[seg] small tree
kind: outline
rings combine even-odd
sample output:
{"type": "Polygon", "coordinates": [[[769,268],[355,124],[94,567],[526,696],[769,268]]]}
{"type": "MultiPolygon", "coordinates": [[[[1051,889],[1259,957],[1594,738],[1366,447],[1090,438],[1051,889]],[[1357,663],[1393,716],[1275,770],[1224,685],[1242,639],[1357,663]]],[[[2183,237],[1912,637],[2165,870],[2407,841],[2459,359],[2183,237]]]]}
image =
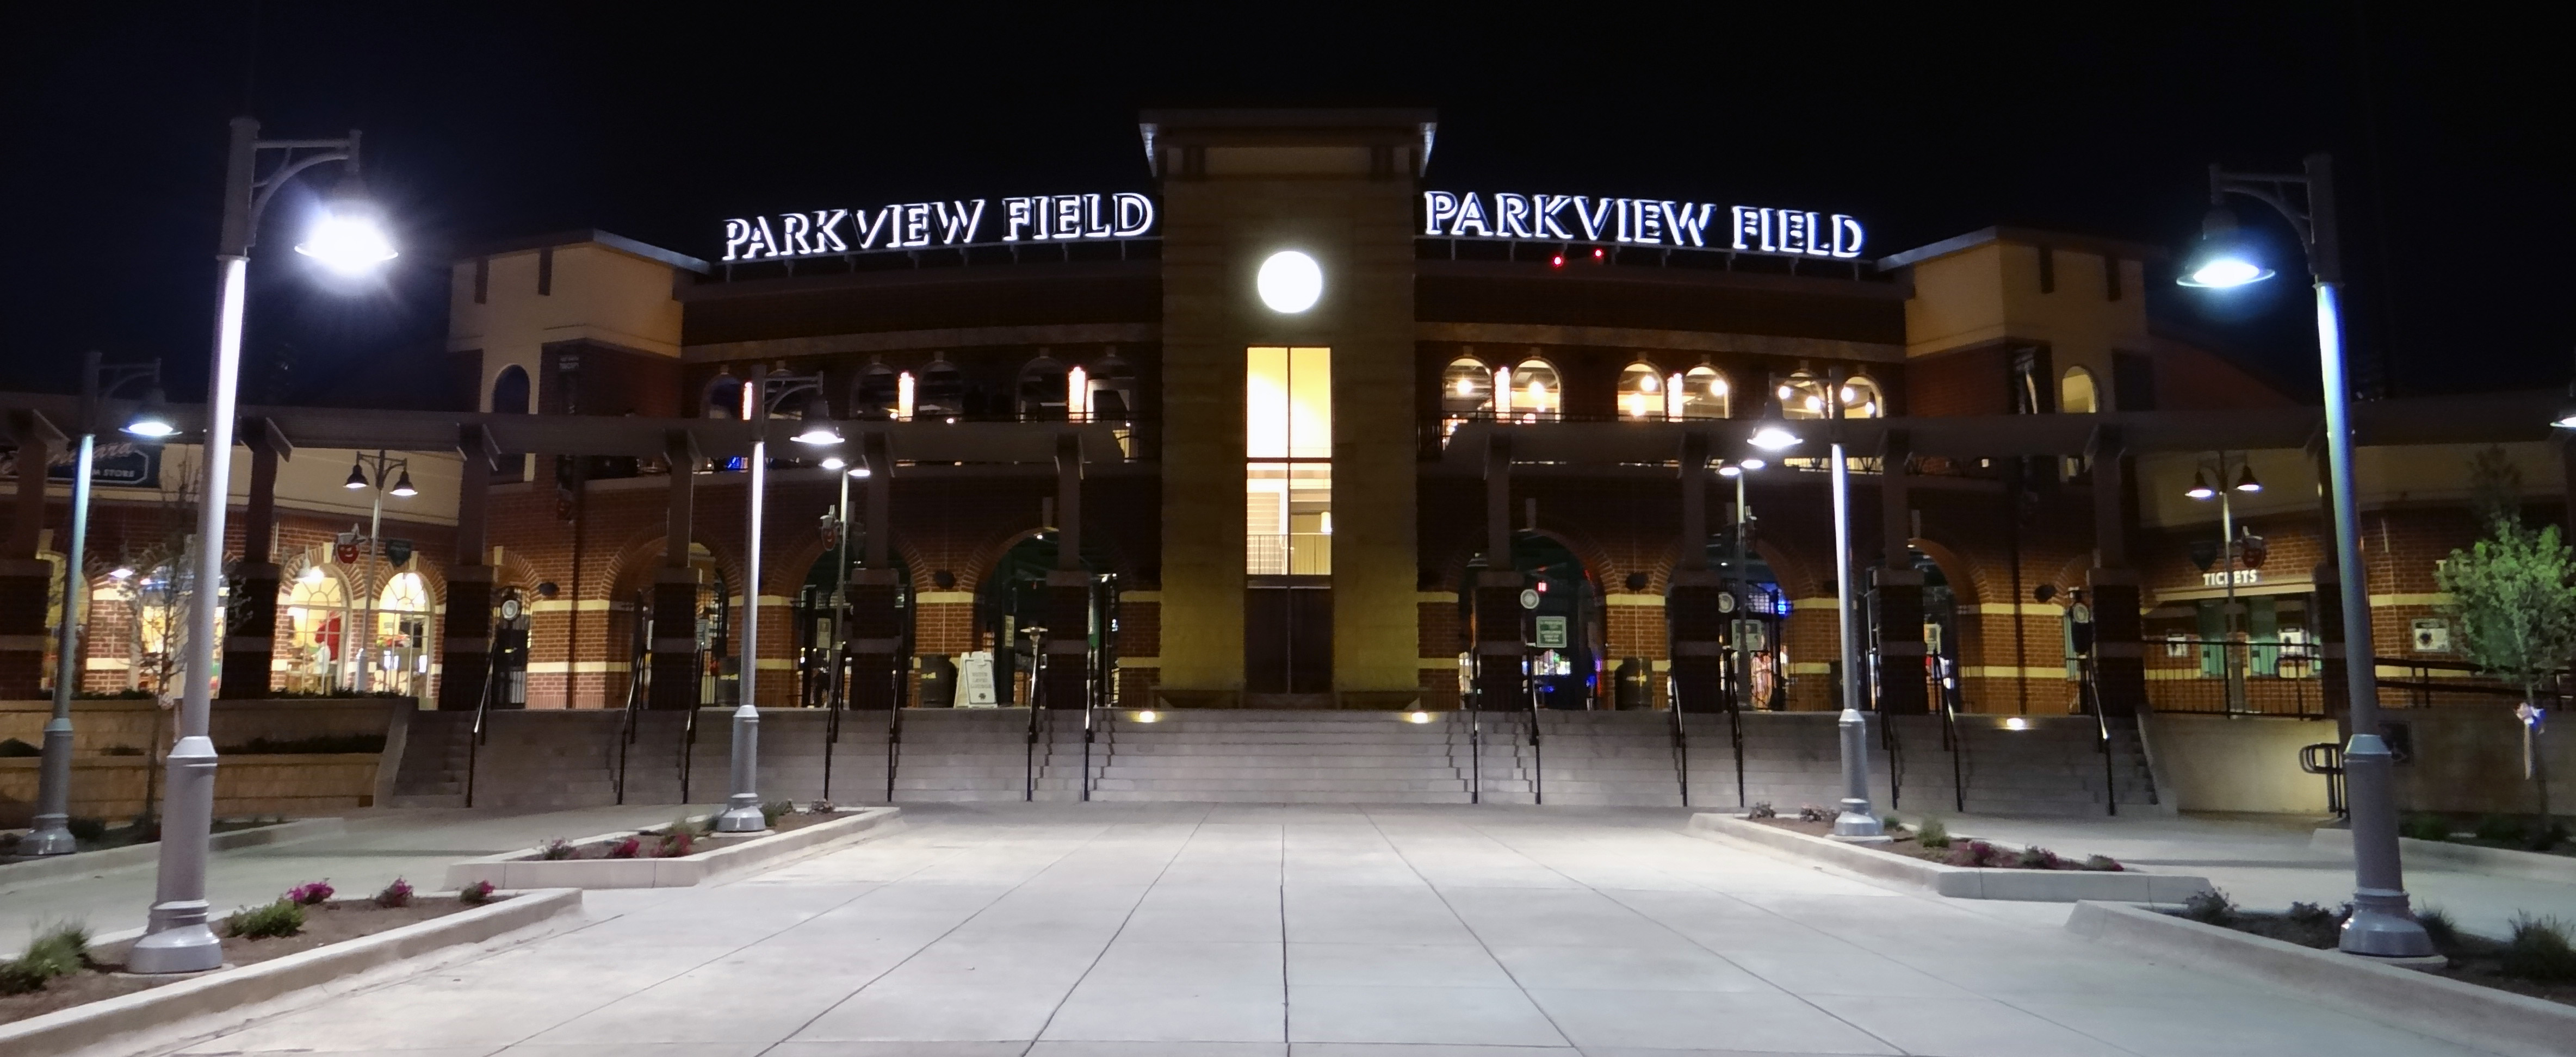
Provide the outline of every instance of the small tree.
{"type": "MultiPolygon", "coordinates": [[[[2473,507],[2485,523],[2489,534],[2466,550],[2455,550],[2436,572],[2440,587],[2451,597],[2444,610],[2454,623],[2456,647],[2479,669],[2517,683],[2536,708],[2540,686],[2555,677],[2576,650],[2576,551],[2563,542],[2558,526],[2531,527],[2523,522],[2514,492],[2515,475],[2498,452],[2488,452],[2471,461],[2471,477],[2476,486],[2473,507]]],[[[2534,841],[2545,845],[2553,832],[2546,773],[2534,748],[2540,818],[2534,841]]]]}

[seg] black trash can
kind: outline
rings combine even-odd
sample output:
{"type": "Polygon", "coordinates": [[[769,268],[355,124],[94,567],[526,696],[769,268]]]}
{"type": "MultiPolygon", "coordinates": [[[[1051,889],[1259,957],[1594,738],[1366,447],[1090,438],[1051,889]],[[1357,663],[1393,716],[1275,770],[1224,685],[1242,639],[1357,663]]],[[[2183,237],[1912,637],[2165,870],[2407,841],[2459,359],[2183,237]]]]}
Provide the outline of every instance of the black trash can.
{"type": "Polygon", "coordinates": [[[933,654],[922,658],[919,663],[919,683],[918,696],[919,708],[949,708],[954,706],[957,684],[957,667],[947,655],[933,654]]]}
{"type": "Polygon", "coordinates": [[[1653,681],[1654,677],[1651,663],[1645,658],[1630,657],[1622,659],[1615,671],[1614,705],[1617,710],[1645,710],[1651,708],[1653,681]]]}

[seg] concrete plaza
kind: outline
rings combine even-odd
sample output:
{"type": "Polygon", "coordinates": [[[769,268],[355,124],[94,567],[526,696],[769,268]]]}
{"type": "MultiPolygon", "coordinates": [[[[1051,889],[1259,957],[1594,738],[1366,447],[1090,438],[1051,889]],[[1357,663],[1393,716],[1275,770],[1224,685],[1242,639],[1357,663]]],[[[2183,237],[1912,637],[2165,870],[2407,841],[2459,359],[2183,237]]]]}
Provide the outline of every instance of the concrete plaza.
{"type": "Polygon", "coordinates": [[[2249,984],[2156,964],[2063,933],[2067,906],[1946,900],[1880,886],[1678,832],[1687,812],[1667,809],[1013,805],[908,807],[909,830],[724,885],[688,890],[591,892],[586,925],[523,945],[336,997],[161,1053],[199,1055],[285,1053],[778,1055],[1403,1055],[1407,1057],[1813,1053],[1971,1055],[2465,1054],[2478,1052],[2351,1017],[2249,984]]]}

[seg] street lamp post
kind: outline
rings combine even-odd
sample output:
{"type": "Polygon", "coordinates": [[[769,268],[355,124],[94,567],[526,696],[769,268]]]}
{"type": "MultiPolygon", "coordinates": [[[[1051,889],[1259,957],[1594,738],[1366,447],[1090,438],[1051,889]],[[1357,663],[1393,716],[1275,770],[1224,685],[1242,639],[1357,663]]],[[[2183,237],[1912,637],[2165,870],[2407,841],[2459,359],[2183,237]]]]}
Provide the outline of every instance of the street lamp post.
{"type": "Polygon", "coordinates": [[[85,540],[101,399],[129,382],[147,379],[151,387],[143,404],[122,428],[125,433],[149,439],[165,437],[175,431],[159,410],[163,402],[158,364],[104,366],[100,352],[85,353],[80,401],[74,426],[80,433],[71,496],[72,520],[62,579],[62,600],[57,632],[57,660],[52,715],[43,731],[38,795],[30,833],[19,841],[19,853],[38,857],[75,852],[77,842],[67,828],[73,740],[71,701],[79,671],[80,622],[74,620],[80,592],[85,580],[85,540]]]}
{"type": "Polygon", "coordinates": [[[1844,413],[1841,378],[1827,378],[1824,404],[1834,424],[1830,445],[1830,482],[1833,507],[1837,608],[1843,706],[1838,725],[1844,794],[1834,825],[1835,838],[1864,843],[1887,841],[1881,822],[1871,811],[1867,749],[1867,722],[1861,708],[1864,697],[1860,660],[1858,615],[1852,579],[1848,466],[1840,426],[1844,413]]]}
{"type": "Polygon", "coordinates": [[[793,439],[801,443],[816,445],[838,444],[842,438],[830,418],[821,375],[770,374],[766,367],[758,367],[744,384],[740,409],[751,429],[751,449],[748,461],[747,545],[737,709],[732,717],[733,738],[729,762],[729,787],[726,807],[716,820],[715,831],[731,833],[759,832],[767,828],[756,787],[759,714],[756,705],[760,594],[765,504],[767,432],[773,410],[791,396],[807,395],[803,426],[793,439]]]}
{"type": "Polygon", "coordinates": [[[2225,203],[2230,194],[2256,199],[2277,210],[2299,235],[2314,282],[2338,587],[2344,627],[2345,671],[2351,730],[2344,754],[2348,809],[2355,854],[2356,887],[2351,912],[2342,928],[2339,945],[2346,953],[2386,957],[2422,957],[2436,953],[2429,937],[2411,913],[2403,879],[2392,784],[2392,757],[2381,735],[2372,621],[2360,555],[2348,386],[2340,316],[2343,282],[2330,159],[2322,152],[2305,157],[2303,173],[2291,174],[2230,173],[2213,164],[2210,170],[2210,208],[2202,242],[2186,262],[2179,281],[2185,286],[2227,288],[2259,281],[2274,274],[2252,258],[2225,203]],[[2293,188],[2304,191],[2304,208],[2290,199],[2293,188]]]}
{"type": "Polygon", "coordinates": [[[1735,688],[1734,706],[1739,712],[1745,707],[1751,690],[1752,655],[1742,632],[1749,623],[1750,584],[1749,565],[1749,532],[1751,521],[1747,496],[1746,479],[1749,473],[1763,468],[1767,463],[1761,458],[1745,458],[1721,467],[1718,473],[1733,480],[1736,492],[1732,538],[1732,567],[1736,594],[1735,625],[1728,630],[1734,646],[1730,672],[1735,688]]]}
{"type": "Polygon", "coordinates": [[[408,459],[390,457],[382,448],[371,458],[360,452],[343,487],[351,490],[372,489],[366,556],[359,593],[363,601],[353,648],[352,630],[344,625],[342,636],[342,651],[354,659],[352,674],[355,692],[362,694],[372,691],[367,682],[375,648],[377,587],[375,577],[381,545],[381,525],[384,496],[407,498],[418,494],[408,475],[408,459]],[[398,473],[398,477],[388,487],[388,476],[398,473]]]}
{"type": "MultiPolygon", "coordinates": [[[[167,758],[156,894],[143,935],[128,952],[127,971],[142,974],[197,972],[221,967],[221,944],[208,925],[205,879],[217,753],[208,735],[214,658],[214,627],[221,583],[236,391],[245,311],[247,265],[261,215],[281,186],[305,169],[336,160],[347,163],[351,191],[360,169],[359,133],[341,139],[261,140],[257,120],[242,116],[231,121],[218,255],[219,283],[195,549],[198,565],[184,642],[182,676],[185,680],[176,741],[167,758]],[[262,154],[275,154],[278,165],[265,177],[258,172],[262,154]]],[[[389,241],[357,201],[347,201],[323,214],[296,250],[339,272],[361,273],[396,255],[389,241]]]]}
{"type": "Polygon", "coordinates": [[[2222,533],[2221,547],[2223,603],[2220,661],[2227,679],[2227,711],[2232,714],[2244,711],[2244,683],[2232,653],[2238,604],[2235,578],[2236,536],[2232,516],[2232,492],[2258,493],[2263,488],[2253,474],[2250,465],[2239,462],[2239,476],[2230,484],[2227,453],[2222,450],[2218,455],[2216,482],[2196,471],[2193,486],[2184,493],[2192,499],[2206,501],[2214,498],[2219,502],[2222,533]]]}

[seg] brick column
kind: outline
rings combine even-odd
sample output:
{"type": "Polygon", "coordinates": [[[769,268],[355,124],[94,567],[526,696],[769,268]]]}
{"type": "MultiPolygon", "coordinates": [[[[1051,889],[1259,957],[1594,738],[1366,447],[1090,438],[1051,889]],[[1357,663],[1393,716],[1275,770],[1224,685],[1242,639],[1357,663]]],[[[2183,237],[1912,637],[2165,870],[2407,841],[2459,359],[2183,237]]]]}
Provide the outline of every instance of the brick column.
{"type": "Polygon", "coordinates": [[[489,432],[478,425],[461,426],[458,444],[462,459],[453,562],[447,573],[447,597],[441,637],[442,658],[437,707],[441,710],[467,710],[479,707],[490,670],[495,571],[487,562],[488,490],[494,474],[494,453],[489,432]]]}
{"type": "Polygon", "coordinates": [[[1930,712],[1926,667],[1927,648],[1923,636],[1923,575],[1911,563],[1911,513],[1906,465],[1911,453],[1909,439],[1902,431],[1890,431],[1883,442],[1881,485],[1881,567],[1873,571],[1875,634],[1878,676],[1878,712],[1895,715],[1915,715],[1930,712]]]}
{"type": "Polygon", "coordinates": [[[220,698],[261,698],[270,695],[276,631],[276,604],[283,570],[275,562],[270,542],[275,530],[275,490],[278,462],[290,456],[292,449],[272,419],[245,420],[242,431],[252,455],[243,529],[243,554],[235,569],[223,655],[224,678],[219,687],[220,698]]]}
{"type": "Polygon", "coordinates": [[[45,654],[49,646],[47,614],[54,567],[38,557],[41,532],[48,515],[47,475],[53,454],[66,439],[51,423],[34,411],[15,411],[8,415],[9,431],[17,445],[18,490],[11,531],[0,545],[0,699],[36,699],[44,696],[42,684],[45,654]]]}
{"type": "Polygon", "coordinates": [[[1090,677],[1088,640],[1090,576],[1083,568],[1080,553],[1082,534],[1082,462],[1078,435],[1068,431],[1058,435],[1055,455],[1058,474],[1055,508],[1058,533],[1058,567],[1047,574],[1045,687],[1039,695],[1051,709],[1085,708],[1090,677]]]}
{"type": "Polygon", "coordinates": [[[664,559],[652,587],[650,655],[651,677],[647,706],[654,709],[691,709],[699,706],[700,682],[696,650],[696,614],[699,580],[688,560],[693,522],[695,474],[699,456],[692,434],[677,429],[666,436],[666,458],[669,465],[664,559]]]}
{"type": "Polygon", "coordinates": [[[1676,698],[1673,706],[1687,712],[1716,712],[1740,707],[1741,703],[1725,694],[1725,641],[1732,616],[1721,608],[1721,597],[1727,589],[1724,573],[1703,569],[1680,569],[1673,573],[1672,590],[1664,608],[1671,641],[1670,672],[1676,698]]]}
{"type": "Polygon", "coordinates": [[[2087,447],[2091,465],[2096,544],[2095,563],[2088,575],[2088,592],[2093,615],[2093,670],[2095,690],[2104,715],[2115,717],[2137,716],[2148,709],[2145,688],[2143,627],[2140,580],[2130,563],[2127,545],[2130,525],[2128,455],[2115,428],[2098,427],[2087,447]]]}
{"type": "Polygon", "coordinates": [[[1510,438],[1507,430],[1497,429],[1489,438],[1485,461],[1486,511],[1486,567],[1475,575],[1473,586],[1474,652],[1477,663],[1475,683],[1479,709],[1499,711],[1518,710],[1528,706],[1528,688],[1522,673],[1525,649],[1522,633],[1519,594],[1525,585],[1523,576],[1511,566],[1509,507],[1510,481],[1510,438]]]}
{"type": "Polygon", "coordinates": [[[850,610],[848,616],[852,671],[848,706],[857,709],[882,709],[901,706],[908,696],[908,688],[898,681],[901,638],[900,584],[897,570],[890,568],[860,568],[852,570],[847,592],[850,610]]]}

